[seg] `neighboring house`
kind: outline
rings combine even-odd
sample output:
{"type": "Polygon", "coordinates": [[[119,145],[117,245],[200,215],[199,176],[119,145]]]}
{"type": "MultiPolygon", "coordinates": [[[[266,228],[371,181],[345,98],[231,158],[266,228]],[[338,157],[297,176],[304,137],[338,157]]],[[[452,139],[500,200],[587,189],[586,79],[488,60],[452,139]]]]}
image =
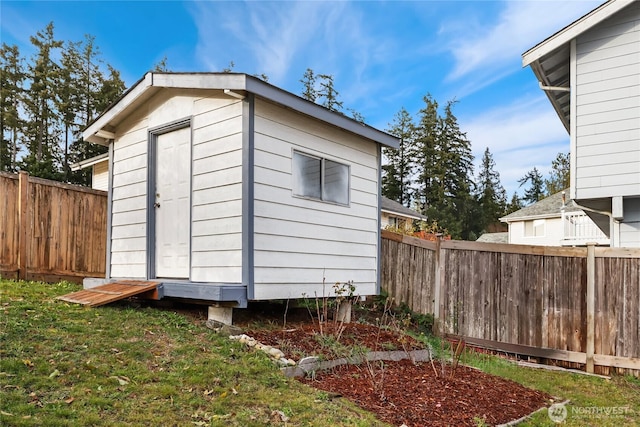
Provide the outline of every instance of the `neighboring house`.
{"type": "Polygon", "coordinates": [[[508,224],[508,243],[517,244],[553,246],[581,246],[591,242],[601,245],[609,245],[610,240],[582,210],[574,206],[570,201],[566,202],[566,192],[562,191],[550,196],[499,219],[508,224]]]}
{"type": "Polygon", "coordinates": [[[406,207],[400,203],[383,196],[381,200],[381,229],[391,228],[402,229],[409,231],[414,230],[413,223],[415,221],[426,221],[427,217],[411,209],[406,207]]]}
{"type": "Polygon", "coordinates": [[[71,165],[71,170],[75,171],[91,167],[92,171],[91,188],[93,189],[107,191],[108,189],[108,166],[109,154],[105,153],[82,161],[71,165]]]}
{"type": "Polygon", "coordinates": [[[611,240],[611,246],[640,247],[640,1],[613,0],[607,2],[548,38],[523,54],[523,66],[530,66],[570,135],[571,147],[571,175],[570,198],[577,202],[611,240]]]}
{"type": "Polygon", "coordinates": [[[379,293],[379,270],[381,146],[398,147],[395,137],[282,90],[252,76],[233,73],[148,73],[83,132],[84,140],[109,147],[108,203],[109,207],[106,279],[151,279],[162,283],[163,296],[224,303],[244,307],[248,301],[328,296],[335,282],[353,281],[356,294],[364,296],[379,293]]]}

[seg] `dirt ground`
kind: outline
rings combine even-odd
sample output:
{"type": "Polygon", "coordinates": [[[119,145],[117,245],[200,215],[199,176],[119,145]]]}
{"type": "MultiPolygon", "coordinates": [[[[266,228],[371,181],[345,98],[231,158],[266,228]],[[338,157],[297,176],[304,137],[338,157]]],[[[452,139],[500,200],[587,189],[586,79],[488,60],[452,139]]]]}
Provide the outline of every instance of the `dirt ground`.
{"type": "MultiPolygon", "coordinates": [[[[469,426],[502,424],[522,417],[542,407],[550,405],[551,396],[522,386],[514,382],[487,374],[472,368],[459,366],[454,370],[450,363],[426,362],[413,364],[409,359],[398,362],[371,362],[358,365],[346,365],[323,372],[317,372],[311,377],[299,380],[327,393],[327,398],[343,397],[374,413],[382,420],[396,426],[469,426]]],[[[303,313],[291,316],[287,324],[277,327],[275,318],[269,328],[255,327],[256,323],[244,325],[245,333],[263,343],[280,348],[287,357],[296,360],[309,355],[321,355],[326,358],[336,357],[364,347],[374,350],[407,350],[423,348],[418,342],[393,330],[382,330],[375,326],[354,322],[345,326],[338,339],[337,326],[331,321],[324,324],[322,334],[318,323],[303,313]]]]}

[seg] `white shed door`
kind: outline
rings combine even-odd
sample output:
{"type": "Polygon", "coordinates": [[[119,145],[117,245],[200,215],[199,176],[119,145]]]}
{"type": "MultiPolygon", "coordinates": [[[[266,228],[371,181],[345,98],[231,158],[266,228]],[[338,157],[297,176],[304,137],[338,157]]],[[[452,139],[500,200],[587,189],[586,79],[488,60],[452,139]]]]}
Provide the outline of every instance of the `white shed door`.
{"type": "Polygon", "coordinates": [[[156,182],[155,207],[155,265],[156,277],[177,278],[188,278],[190,261],[189,253],[190,211],[190,128],[184,128],[157,136],[156,152],[156,182]]]}

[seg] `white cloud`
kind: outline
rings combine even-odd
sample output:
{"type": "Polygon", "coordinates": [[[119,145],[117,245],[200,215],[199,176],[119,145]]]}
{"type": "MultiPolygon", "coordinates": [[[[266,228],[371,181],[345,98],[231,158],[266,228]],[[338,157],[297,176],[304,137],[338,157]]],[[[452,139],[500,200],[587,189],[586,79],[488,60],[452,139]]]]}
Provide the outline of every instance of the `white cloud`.
{"type": "Polygon", "coordinates": [[[467,120],[460,119],[461,127],[465,130],[472,145],[477,164],[480,160],[486,147],[491,151],[496,164],[496,169],[500,174],[502,183],[510,194],[519,190],[517,180],[535,166],[544,176],[549,172],[551,161],[559,152],[569,152],[569,136],[543,94],[535,97],[524,97],[507,106],[501,106],[467,120]]]}
{"type": "Polygon", "coordinates": [[[454,60],[454,66],[447,78],[450,82],[465,78],[471,81],[466,83],[466,92],[478,90],[506,75],[517,71],[522,53],[596,7],[601,1],[506,1],[496,20],[485,26],[472,25],[465,31],[460,31],[461,25],[457,22],[447,26],[455,29],[455,34],[444,30],[441,36],[448,38],[447,45],[454,60]]]}

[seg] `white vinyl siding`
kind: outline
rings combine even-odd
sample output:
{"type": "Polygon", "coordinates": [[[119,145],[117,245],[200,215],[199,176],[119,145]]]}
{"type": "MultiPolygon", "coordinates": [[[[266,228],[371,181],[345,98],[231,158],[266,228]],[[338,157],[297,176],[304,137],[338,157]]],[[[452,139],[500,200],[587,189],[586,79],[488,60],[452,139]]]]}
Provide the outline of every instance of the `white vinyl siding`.
{"type": "Polygon", "coordinates": [[[92,166],[92,188],[97,190],[108,191],[108,162],[109,161],[105,160],[92,166]]]}
{"type": "Polygon", "coordinates": [[[191,280],[197,282],[206,282],[232,284],[241,284],[242,278],[242,101],[226,97],[224,98],[204,98],[196,100],[194,104],[193,129],[192,262],[191,280]]]}
{"type": "Polygon", "coordinates": [[[256,100],[255,135],[255,210],[254,227],[255,299],[295,298],[321,296],[323,277],[327,296],[332,290],[332,285],[337,282],[353,281],[360,295],[375,294],[377,277],[378,201],[378,159],[376,144],[335,128],[329,127],[309,118],[261,100],[256,100]],[[295,197],[293,189],[292,158],[294,151],[348,166],[350,174],[350,200],[348,206],[295,197]]]}
{"type": "Polygon", "coordinates": [[[114,163],[113,169],[111,245],[111,278],[146,278],[147,268],[146,236],[147,232],[147,196],[147,117],[140,118],[132,117],[126,122],[121,125],[115,139],[113,150],[114,163]]]}
{"type": "Polygon", "coordinates": [[[576,194],[578,199],[585,199],[616,196],[640,195],[640,3],[635,3],[577,38],[576,45],[576,194]]]}

